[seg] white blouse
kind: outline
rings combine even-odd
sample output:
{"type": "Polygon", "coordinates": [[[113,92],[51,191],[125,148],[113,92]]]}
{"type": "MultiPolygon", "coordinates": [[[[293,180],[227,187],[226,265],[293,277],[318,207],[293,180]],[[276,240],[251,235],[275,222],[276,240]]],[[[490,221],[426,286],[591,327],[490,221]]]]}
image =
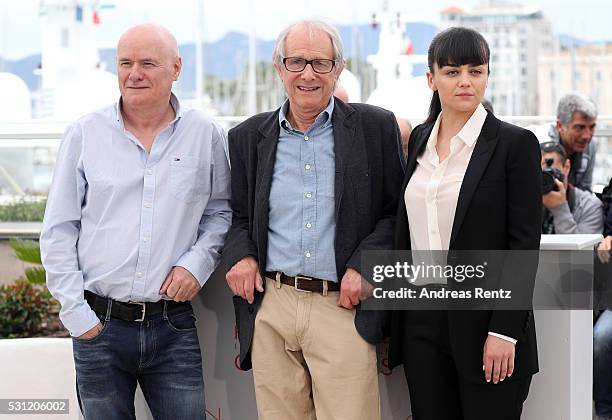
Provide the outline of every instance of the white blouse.
{"type": "MultiPolygon", "coordinates": [[[[437,118],[430,135],[424,152],[417,160],[417,166],[407,186],[404,197],[410,232],[411,249],[416,251],[423,250],[448,250],[461,185],[477,140],[488,114],[480,103],[475,111],[460,131],[450,141],[450,155],[440,162],[436,149],[437,140],[442,113],[437,118]]],[[[422,252],[418,252],[418,258],[434,264],[441,262],[433,261],[434,257],[422,252]]],[[[488,334],[516,343],[516,339],[492,332],[488,334]]]]}
{"type": "Polygon", "coordinates": [[[461,185],[477,140],[487,115],[486,110],[480,104],[461,130],[450,140],[450,154],[446,159],[440,162],[436,149],[437,140],[441,116],[439,115],[431,132],[423,155],[417,158],[417,166],[407,186],[404,196],[410,231],[411,248],[415,250],[448,250],[461,185]]]}

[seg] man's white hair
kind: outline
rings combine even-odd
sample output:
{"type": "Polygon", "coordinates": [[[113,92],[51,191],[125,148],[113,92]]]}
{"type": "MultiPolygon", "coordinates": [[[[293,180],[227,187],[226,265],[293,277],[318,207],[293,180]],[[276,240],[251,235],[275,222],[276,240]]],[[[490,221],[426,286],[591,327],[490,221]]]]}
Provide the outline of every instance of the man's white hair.
{"type": "Polygon", "coordinates": [[[309,36],[313,37],[315,31],[321,31],[325,33],[329,36],[332,43],[334,58],[337,62],[344,63],[342,39],[337,29],[328,23],[322,20],[311,19],[309,20],[301,20],[291,24],[281,31],[276,41],[273,52],[273,63],[277,64],[281,64],[282,60],[285,56],[285,42],[288,35],[291,31],[297,27],[305,27],[309,32],[309,36]]]}
{"type": "Polygon", "coordinates": [[[580,113],[585,117],[591,119],[597,119],[597,108],[595,103],[588,97],[580,93],[575,92],[564,95],[559,101],[557,109],[557,117],[565,127],[567,126],[576,112],[580,113]]]}

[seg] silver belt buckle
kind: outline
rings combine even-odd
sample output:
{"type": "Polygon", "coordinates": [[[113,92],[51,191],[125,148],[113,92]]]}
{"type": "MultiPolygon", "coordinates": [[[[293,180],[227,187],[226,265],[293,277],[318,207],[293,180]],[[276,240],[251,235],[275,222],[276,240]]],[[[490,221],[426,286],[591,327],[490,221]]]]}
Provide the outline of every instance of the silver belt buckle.
{"type": "Polygon", "coordinates": [[[311,277],[301,276],[297,275],[299,276],[294,276],[294,289],[298,291],[311,293],[312,292],[308,290],[300,289],[298,286],[298,280],[305,280],[309,281],[313,279],[311,277]]]}
{"type": "Polygon", "coordinates": [[[133,321],[138,322],[143,322],[145,317],[146,311],[146,302],[142,302],[128,301],[129,304],[134,304],[141,305],[142,307],[142,314],[140,318],[133,321]]]}

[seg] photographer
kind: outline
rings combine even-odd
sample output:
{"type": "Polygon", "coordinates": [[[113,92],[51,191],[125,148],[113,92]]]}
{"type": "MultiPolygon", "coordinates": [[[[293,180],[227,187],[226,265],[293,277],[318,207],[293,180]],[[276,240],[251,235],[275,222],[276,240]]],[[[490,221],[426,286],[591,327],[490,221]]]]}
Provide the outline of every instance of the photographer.
{"type": "Polygon", "coordinates": [[[552,141],[562,146],[566,156],[570,161],[571,167],[568,179],[569,183],[583,190],[592,191],[592,177],[595,159],[596,147],[592,140],[595,128],[597,116],[597,107],[591,99],[582,94],[576,92],[567,94],[560,98],[557,109],[557,118],[556,123],[526,127],[535,133],[541,143],[552,141]]]}
{"type": "Polygon", "coordinates": [[[595,283],[597,288],[595,313],[597,314],[596,322],[593,329],[593,346],[594,350],[593,369],[593,396],[595,404],[595,411],[599,419],[605,420],[612,419],[612,301],[612,268],[611,261],[612,237],[612,178],[609,184],[602,192],[601,199],[604,203],[605,221],[603,232],[605,238],[598,246],[597,260],[595,266],[595,283]]]}
{"type": "Polygon", "coordinates": [[[600,243],[599,250],[605,250],[609,251],[612,250],[612,179],[610,179],[608,186],[604,188],[601,195],[601,199],[604,204],[604,211],[605,217],[604,226],[604,230],[603,232],[605,239],[600,243]]]}
{"type": "Polygon", "coordinates": [[[604,221],[604,227],[603,231],[604,239],[598,244],[598,257],[601,262],[606,264],[610,262],[610,254],[612,250],[612,178],[607,187],[604,188],[600,197],[603,203],[604,221]]]}
{"type": "Polygon", "coordinates": [[[568,178],[571,168],[571,164],[565,153],[564,149],[556,142],[541,143],[543,178],[543,203],[544,207],[542,229],[542,234],[592,234],[601,233],[603,229],[603,212],[601,202],[589,192],[579,189],[568,183],[568,178]]]}

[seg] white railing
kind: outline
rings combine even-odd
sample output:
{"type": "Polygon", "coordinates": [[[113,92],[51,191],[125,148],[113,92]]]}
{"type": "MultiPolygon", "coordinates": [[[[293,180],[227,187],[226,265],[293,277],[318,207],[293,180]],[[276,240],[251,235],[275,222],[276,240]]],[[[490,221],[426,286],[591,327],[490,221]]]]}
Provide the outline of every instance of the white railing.
{"type": "MultiPolygon", "coordinates": [[[[32,194],[45,195],[51,180],[51,175],[59,142],[58,142],[69,123],[58,121],[30,121],[24,122],[0,123],[0,195],[12,194],[17,196],[32,194]]],[[[612,115],[600,115],[597,121],[596,137],[598,146],[598,152],[594,174],[594,188],[597,192],[606,185],[612,176],[612,119],[612,115]]],[[[550,123],[555,120],[555,116],[500,116],[504,120],[522,126],[550,123]]],[[[226,131],[246,119],[248,116],[221,116],[215,118],[223,127],[226,131]]],[[[410,119],[415,122],[421,118],[410,119]]]]}
{"type": "MultiPolygon", "coordinates": [[[[70,122],[54,121],[29,121],[27,122],[22,122],[0,123],[0,141],[8,140],[23,139],[31,140],[40,139],[59,139],[70,122]]],[[[555,121],[556,117],[551,115],[545,116],[496,116],[505,121],[521,126],[525,126],[535,124],[542,124],[555,121]]],[[[596,136],[612,136],[612,115],[599,115],[597,121],[598,125],[597,129],[596,136]]],[[[222,124],[226,129],[230,128],[245,120],[249,116],[215,116],[215,120],[222,124]]],[[[416,116],[413,118],[407,118],[411,121],[423,121],[423,116],[416,116]]]]}

